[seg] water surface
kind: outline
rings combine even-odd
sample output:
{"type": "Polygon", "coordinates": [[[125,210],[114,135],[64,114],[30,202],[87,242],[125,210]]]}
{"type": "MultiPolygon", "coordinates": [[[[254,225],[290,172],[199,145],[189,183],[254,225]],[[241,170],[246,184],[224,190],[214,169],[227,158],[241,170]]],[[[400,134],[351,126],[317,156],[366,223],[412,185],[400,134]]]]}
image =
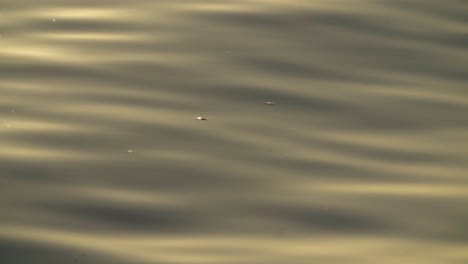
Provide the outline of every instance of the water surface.
{"type": "Polygon", "coordinates": [[[318,263],[466,263],[468,259],[468,40],[467,1],[410,0],[406,1],[329,0],[157,0],[153,1],[89,0],[4,0],[0,5],[0,256],[1,264],[100,263],[104,264],[215,263],[249,264],[318,263]],[[197,116],[207,117],[208,121],[196,121],[197,116]]]}

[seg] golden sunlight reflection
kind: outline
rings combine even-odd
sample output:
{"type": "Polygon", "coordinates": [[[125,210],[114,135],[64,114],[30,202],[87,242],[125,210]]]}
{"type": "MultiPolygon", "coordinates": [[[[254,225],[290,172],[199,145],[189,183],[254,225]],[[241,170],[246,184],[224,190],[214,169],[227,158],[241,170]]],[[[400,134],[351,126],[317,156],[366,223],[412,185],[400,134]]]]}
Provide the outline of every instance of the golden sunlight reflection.
{"type": "Polygon", "coordinates": [[[3,2],[0,11],[0,264],[98,263],[103,264],[281,264],[288,263],[425,264],[468,263],[468,90],[468,39],[467,4],[462,1],[278,0],[166,0],[150,1],[27,0],[3,2]]]}

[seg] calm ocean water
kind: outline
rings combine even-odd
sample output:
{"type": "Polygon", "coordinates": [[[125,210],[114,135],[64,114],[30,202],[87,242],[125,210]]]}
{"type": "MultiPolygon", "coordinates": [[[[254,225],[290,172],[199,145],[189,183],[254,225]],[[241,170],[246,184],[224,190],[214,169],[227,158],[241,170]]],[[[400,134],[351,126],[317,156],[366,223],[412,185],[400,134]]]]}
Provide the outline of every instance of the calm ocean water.
{"type": "Polygon", "coordinates": [[[2,0],[0,6],[0,264],[98,263],[103,264],[220,264],[401,263],[468,263],[468,2],[464,0],[235,0],[96,0],[2,0]],[[197,120],[198,115],[209,120],[197,120]]]}

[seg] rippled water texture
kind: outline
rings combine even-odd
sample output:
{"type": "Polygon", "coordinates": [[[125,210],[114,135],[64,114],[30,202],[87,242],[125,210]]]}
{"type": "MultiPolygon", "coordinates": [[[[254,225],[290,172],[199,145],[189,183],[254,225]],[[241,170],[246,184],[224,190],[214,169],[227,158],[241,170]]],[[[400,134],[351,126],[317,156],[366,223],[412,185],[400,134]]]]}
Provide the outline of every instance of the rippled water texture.
{"type": "Polygon", "coordinates": [[[103,264],[208,264],[412,263],[468,263],[468,22],[468,2],[463,0],[152,0],[43,0],[2,0],[0,7],[0,264],[98,263],[103,264]]]}

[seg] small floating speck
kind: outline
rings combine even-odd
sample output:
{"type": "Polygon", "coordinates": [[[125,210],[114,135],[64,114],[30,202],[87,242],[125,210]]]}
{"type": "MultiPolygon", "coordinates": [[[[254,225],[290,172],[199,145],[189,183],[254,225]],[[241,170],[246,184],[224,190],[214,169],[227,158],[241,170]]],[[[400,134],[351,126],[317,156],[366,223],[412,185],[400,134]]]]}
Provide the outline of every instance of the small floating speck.
{"type": "Polygon", "coordinates": [[[272,101],[268,101],[264,103],[267,105],[276,105],[276,103],[272,101]]]}
{"type": "Polygon", "coordinates": [[[197,120],[204,121],[209,120],[205,117],[198,116],[200,117],[196,117],[197,120]]]}
{"type": "Polygon", "coordinates": [[[134,151],[130,149],[129,150],[128,148],[127,153],[132,154],[134,153],[134,151]]]}

